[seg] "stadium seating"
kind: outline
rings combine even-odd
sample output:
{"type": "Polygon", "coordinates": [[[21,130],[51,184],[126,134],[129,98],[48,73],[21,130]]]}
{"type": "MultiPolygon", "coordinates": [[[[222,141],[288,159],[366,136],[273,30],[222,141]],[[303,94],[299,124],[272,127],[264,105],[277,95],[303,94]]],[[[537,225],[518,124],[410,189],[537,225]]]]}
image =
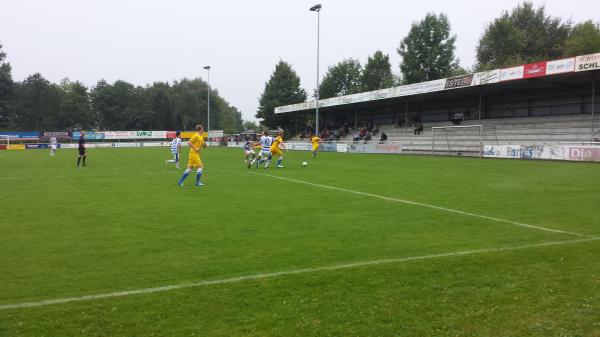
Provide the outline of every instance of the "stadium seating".
{"type": "MultiPolygon", "coordinates": [[[[591,115],[586,113],[581,115],[571,115],[536,117],[495,119],[475,120],[462,121],[461,125],[483,125],[483,144],[543,145],[574,142],[579,143],[591,141],[591,115]]],[[[441,154],[477,155],[479,151],[480,137],[478,128],[463,128],[459,129],[435,130],[435,154],[441,154]]],[[[451,122],[446,121],[442,122],[429,122],[423,123],[424,129],[420,135],[414,135],[414,127],[402,127],[398,128],[391,125],[380,125],[380,130],[386,133],[389,141],[401,142],[403,146],[403,151],[417,153],[425,153],[430,154],[432,150],[432,127],[451,126],[451,122]]],[[[600,130],[600,117],[595,120],[595,130],[600,130]]],[[[352,141],[352,134],[344,137],[343,141],[352,141]]],[[[600,138],[600,134],[596,134],[595,138],[600,138]]],[[[378,141],[377,136],[371,141],[378,141]]]]}

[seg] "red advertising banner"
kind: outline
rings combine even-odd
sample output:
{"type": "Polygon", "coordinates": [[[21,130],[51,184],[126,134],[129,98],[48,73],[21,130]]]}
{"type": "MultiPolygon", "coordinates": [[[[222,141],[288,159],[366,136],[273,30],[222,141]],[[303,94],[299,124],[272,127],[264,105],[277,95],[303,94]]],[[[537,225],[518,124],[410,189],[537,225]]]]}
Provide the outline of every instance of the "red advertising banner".
{"type": "Polygon", "coordinates": [[[532,78],[544,76],[546,75],[546,68],[547,62],[545,61],[541,61],[543,62],[538,62],[532,63],[525,65],[524,72],[524,78],[532,78]]]}
{"type": "Polygon", "coordinates": [[[0,150],[5,150],[7,146],[4,144],[0,144],[0,150]]]}
{"type": "Polygon", "coordinates": [[[176,138],[176,132],[174,131],[167,131],[167,135],[166,138],[168,139],[172,139],[176,138]]]}

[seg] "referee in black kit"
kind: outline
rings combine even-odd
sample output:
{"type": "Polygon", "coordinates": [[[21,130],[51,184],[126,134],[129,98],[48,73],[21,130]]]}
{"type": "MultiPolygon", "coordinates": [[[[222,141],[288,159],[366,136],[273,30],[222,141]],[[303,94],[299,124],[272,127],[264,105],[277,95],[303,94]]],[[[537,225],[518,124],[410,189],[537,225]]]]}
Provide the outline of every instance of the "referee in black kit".
{"type": "Polygon", "coordinates": [[[79,167],[83,157],[83,166],[86,166],[86,149],[85,145],[84,130],[80,131],[80,135],[78,143],[78,148],[79,154],[77,160],[77,167],[79,167]]]}

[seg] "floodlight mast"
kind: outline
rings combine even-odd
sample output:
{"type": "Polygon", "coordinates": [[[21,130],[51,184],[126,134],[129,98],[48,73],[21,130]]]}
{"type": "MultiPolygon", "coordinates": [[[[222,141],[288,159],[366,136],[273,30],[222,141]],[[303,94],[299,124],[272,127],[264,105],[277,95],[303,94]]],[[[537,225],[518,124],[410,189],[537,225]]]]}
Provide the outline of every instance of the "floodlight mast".
{"type": "Polygon", "coordinates": [[[317,4],[310,8],[310,11],[317,12],[317,65],[316,96],[316,101],[315,108],[316,106],[315,115],[316,113],[315,120],[315,136],[319,136],[319,78],[319,56],[320,34],[320,11],[323,5],[317,4]]]}
{"type": "MultiPolygon", "coordinates": [[[[210,138],[210,135],[210,88],[211,90],[210,83],[210,71],[211,67],[209,64],[208,66],[204,66],[203,69],[207,70],[208,75],[207,78],[208,89],[207,92],[207,133],[208,133],[210,138]]],[[[210,139],[209,137],[208,141],[210,145],[210,139]]]]}

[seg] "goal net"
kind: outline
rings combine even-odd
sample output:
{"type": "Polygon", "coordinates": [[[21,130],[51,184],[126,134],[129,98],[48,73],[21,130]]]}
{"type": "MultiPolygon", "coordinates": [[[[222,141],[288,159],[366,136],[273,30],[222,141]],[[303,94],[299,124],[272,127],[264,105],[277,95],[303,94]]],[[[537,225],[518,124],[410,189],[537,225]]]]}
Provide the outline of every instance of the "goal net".
{"type": "Polygon", "coordinates": [[[483,125],[466,125],[462,126],[452,126],[432,127],[432,143],[431,154],[435,155],[477,156],[481,156],[483,148],[483,125]]]}

